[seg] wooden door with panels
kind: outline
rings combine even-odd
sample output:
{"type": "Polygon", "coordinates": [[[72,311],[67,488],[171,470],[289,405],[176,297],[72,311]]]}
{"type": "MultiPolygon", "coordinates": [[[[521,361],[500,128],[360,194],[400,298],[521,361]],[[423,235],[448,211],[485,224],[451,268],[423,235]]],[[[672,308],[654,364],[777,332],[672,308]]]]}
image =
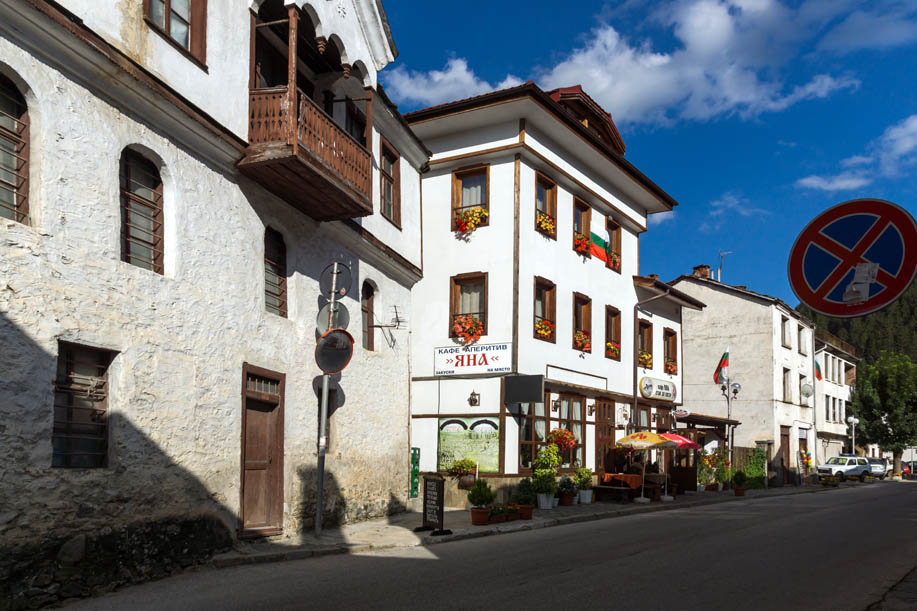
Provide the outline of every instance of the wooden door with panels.
{"type": "Polygon", "coordinates": [[[245,363],[243,368],[242,408],[241,479],[241,525],[240,536],[264,536],[282,533],[283,511],[283,455],[284,439],[283,420],[284,374],[255,367],[245,363]]]}
{"type": "Polygon", "coordinates": [[[595,400],[596,409],[595,432],[596,447],[595,470],[600,477],[607,472],[614,472],[615,468],[614,464],[615,458],[614,450],[615,446],[615,403],[611,401],[595,400]]]}

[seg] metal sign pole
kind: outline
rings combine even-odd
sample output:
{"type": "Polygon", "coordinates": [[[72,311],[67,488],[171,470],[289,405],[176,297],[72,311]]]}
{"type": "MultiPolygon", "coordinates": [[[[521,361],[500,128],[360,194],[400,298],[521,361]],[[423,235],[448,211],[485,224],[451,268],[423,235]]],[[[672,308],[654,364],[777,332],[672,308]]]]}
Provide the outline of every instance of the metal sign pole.
{"type": "MultiPolygon", "coordinates": [[[[316,538],[321,537],[322,523],[324,470],[326,449],[326,424],[328,408],[329,380],[330,376],[325,373],[322,377],[322,389],[320,411],[319,438],[318,445],[317,486],[316,509],[314,524],[314,533],[316,538]]],[[[337,281],[338,265],[336,261],[333,265],[330,301],[331,305],[328,314],[328,329],[333,328],[334,307],[337,288],[337,281]]]]}

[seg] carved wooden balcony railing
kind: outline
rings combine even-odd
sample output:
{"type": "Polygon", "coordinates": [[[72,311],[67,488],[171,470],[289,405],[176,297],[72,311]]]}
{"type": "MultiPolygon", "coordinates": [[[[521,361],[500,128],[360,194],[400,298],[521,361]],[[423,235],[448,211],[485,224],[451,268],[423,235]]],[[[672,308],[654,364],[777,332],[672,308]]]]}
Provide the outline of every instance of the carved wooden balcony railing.
{"type": "Polygon", "coordinates": [[[309,97],[297,88],[296,105],[286,86],[266,89],[252,89],[250,96],[249,149],[239,164],[240,170],[289,203],[317,220],[338,220],[372,214],[372,159],[366,148],[338,125],[309,97]]]}

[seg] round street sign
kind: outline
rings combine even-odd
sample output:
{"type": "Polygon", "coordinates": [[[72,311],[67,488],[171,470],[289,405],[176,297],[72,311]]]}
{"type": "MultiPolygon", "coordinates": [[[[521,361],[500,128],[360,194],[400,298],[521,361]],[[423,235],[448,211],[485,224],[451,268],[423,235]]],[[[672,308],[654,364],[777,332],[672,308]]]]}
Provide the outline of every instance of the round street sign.
{"type": "Polygon", "coordinates": [[[316,325],[320,333],[323,334],[330,329],[338,328],[343,329],[347,329],[349,322],[349,313],[345,306],[339,302],[334,301],[330,327],[329,324],[329,312],[332,308],[331,301],[321,307],[316,319],[316,325]]]}
{"type": "Polygon", "coordinates": [[[343,370],[349,363],[352,357],[354,340],[348,332],[342,329],[331,329],[322,335],[316,345],[315,352],[315,360],[320,369],[326,374],[335,374],[343,370]]]}
{"type": "Polygon", "coordinates": [[[876,311],[888,305],[906,290],[917,271],[917,224],[907,211],[893,203],[875,199],[860,199],[841,203],[821,213],[806,226],[797,238],[790,252],[788,263],[788,276],[792,290],[801,301],[817,312],[834,317],[857,317],[876,311]]]}
{"type": "Polygon", "coordinates": [[[672,415],[676,418],[685,418],[689,416],[691,412],[685,409],[677,409],[672,412],[672,415]]]}
{"type": "Polygon", "coordinates": [[[334,284],[335,291],[338,295],[343,296],[347,294],[351,286],[352,280],[351,272],[349,267],[342,263],[332,263],[325,268],[320,275],[319,284],[320,291],[324,294],[330,294],[332,291],[332,284],[334,284]]]}

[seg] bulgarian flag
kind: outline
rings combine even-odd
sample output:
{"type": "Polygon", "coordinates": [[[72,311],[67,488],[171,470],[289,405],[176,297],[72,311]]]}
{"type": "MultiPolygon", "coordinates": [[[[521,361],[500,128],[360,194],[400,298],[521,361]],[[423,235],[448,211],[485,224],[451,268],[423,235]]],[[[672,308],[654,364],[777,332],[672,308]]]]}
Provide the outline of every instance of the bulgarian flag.
{"type": "Polygon", "coordinates": [[[728,347],[722,356],[720,361],[715,371],[713,378],[716,384],[721,384],[725,383],[728,377],[729,352],[728,347]]]}
{"type": "Polygon", "coordinates": [[[817,380],[823,380],[820,366],[817,360],[815,363],[815,375],[817,380]]]}
{"type": "Polygon", "coordinates": [[[590,251],[591,255],[607,263],[608,261],[608,249],[607,242],[598,235],[594,233],[590,233],[590,251]]]}

